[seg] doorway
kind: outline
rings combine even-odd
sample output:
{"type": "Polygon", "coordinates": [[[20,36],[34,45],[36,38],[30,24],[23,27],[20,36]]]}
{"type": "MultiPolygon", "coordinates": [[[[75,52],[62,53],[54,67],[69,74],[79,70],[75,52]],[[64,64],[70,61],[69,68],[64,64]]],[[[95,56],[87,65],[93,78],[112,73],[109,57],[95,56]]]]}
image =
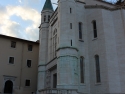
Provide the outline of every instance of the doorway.
{"type": "Polygon", "coordinates": [[[9,80],[5,82],[4,91],[4,93],[12,94],[13,90],[13,82],[9,80]]]}
{"type": "Polygon", "coordinates": [[[57,84],[57,74],[53,74],[53,88],[56,88],[57,84]]]}

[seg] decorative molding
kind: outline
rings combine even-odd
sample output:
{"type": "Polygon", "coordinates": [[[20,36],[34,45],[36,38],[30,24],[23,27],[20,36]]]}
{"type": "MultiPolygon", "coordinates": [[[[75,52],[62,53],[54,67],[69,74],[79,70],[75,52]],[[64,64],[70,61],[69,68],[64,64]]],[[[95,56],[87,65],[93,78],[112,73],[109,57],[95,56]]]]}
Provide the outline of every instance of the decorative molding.
{"type": "Polygon", "coordinates": [[[46,66],[50,63],[56,59],[58,58],[56,57],[54,58],[47,63],[45,64],[38,65],[38,67],[42,66],[46,66]]]}
{"type": "Polygon", "coordinates": [[[68,46],[64,46],[66,47],[60,47],[55,51],[58,51],[62,49],[76,49],[74,50],[79,51],[77,48],[68,46]]]}
{"type": "Polygon", "coordinates": [[[86,3],[80,0],[74,0],[77,2],[84,4],[86,4],[86,3]]]}
{"type": "MultiPolygon", "coordinates": [[[[49,92],[53,93],[54,91],[54,93],[57,92],[66,92],[72,94],[70,93],[74,94],[78,93],[79,94],[83,94],[82,92],[79,92],[78,89],[68,89],[56,88],[49,88],[47,89],[42,89],[38,90],[38,92],[43,93],[48,91],[49,92]]],[[[83,93],[85,94],[89,94],[87,93],[83,93]]],[[[60,86],[59,84],[58,86],[60,86]]],[[[77,86],[77,85],[76,84],[76,86],[77,86]]]]}
{"type": "Polygon", "coordinates": [[[54,18],[56,19],[53,19],[51,26],[52,26],[57,22],[58,18],[54,18]]]}
{"type": "Polygon", "coordinates": [[[56,58],[58,59],[62,57],[74,57],[78,59],[78,57],[77,56],[65,55],[64,56],[60,56],[56,58]]]}
{"type": "Polygon", "coordinates": [[[38,71],[38,73],[41,72],[47,72],[45,71],[38,71]]]}
{"type": "Polygon", "coordinates": [[[18,77],[13,76],[4,75],[3,74],[4,80],[8,81],[6,80],[16,81],[14,80],[18,77]]]}
{"type": "Polygon", "coordinates": [[[81,39],[79,39],[80,42],[85,42],[81,39]]]}

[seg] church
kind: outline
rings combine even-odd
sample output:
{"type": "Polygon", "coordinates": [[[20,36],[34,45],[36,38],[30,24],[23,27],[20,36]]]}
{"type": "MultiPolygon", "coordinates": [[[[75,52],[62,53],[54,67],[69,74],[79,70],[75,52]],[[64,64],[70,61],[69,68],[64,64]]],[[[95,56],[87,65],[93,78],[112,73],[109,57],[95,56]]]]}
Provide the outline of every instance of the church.
{"type": "Polygon", "coordinates": [[[125,94],[125,3],[120,4],[118,1],[117,4],[112,4],[105,2],[102,0],[58,0],[56,10],[54,10],[52,4],[51,0],[46,0],[43,8],[41,12],[41,23],[39,27],[39,41],[34,42],[34,41],[27,40],[13,37],[0,34],[0,88],[0,94],[125,94]]]}
{"type": "Polygon", "coordinates": [[[41,13],[41,23],[39,27],[39,51],[38,74],[38,78],[37,93],[40,94],[120,94],[125,93],[125,8],[123,4],[123,6],[119,6],[108,3],[101,0],[58,0],[58,7],[54,12],[51,0],[46,0],[46,1],[41,13]]]}

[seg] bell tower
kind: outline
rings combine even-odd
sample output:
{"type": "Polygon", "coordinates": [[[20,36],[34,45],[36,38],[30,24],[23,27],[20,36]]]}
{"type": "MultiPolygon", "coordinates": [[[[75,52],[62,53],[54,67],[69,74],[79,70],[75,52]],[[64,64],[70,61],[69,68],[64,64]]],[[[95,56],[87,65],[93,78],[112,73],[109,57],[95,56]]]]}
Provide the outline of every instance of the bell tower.
{"type": "Polygon", "coordinates": [[[51,0],[46,0],[46,1],[43,8],[41,12],[41,23],[39,29],[39,39],[40,43],[39,48],[39,57],[38,72],[38,85],[37,83],[38,87],[37,88],[38,90],[45,89],[45,75],[46,71],[45,66],[47,62],[47,58],[48,48],[47,50],[48,46],[48,38],[49,26],[49,22],[50,18],[54,11],[52,5],[51,0]]]}

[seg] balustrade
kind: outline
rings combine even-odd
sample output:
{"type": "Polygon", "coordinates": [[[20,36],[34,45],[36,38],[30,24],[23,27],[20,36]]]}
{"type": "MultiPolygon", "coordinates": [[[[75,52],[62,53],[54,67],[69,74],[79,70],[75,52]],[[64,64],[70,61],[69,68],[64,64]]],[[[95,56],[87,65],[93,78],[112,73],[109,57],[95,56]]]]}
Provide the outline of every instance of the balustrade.
{"type": "Polygon", "coordinates": [[[39,90],[40,94],[78,94],[76,89],[42,89],[44,90],[39,90]]]}

